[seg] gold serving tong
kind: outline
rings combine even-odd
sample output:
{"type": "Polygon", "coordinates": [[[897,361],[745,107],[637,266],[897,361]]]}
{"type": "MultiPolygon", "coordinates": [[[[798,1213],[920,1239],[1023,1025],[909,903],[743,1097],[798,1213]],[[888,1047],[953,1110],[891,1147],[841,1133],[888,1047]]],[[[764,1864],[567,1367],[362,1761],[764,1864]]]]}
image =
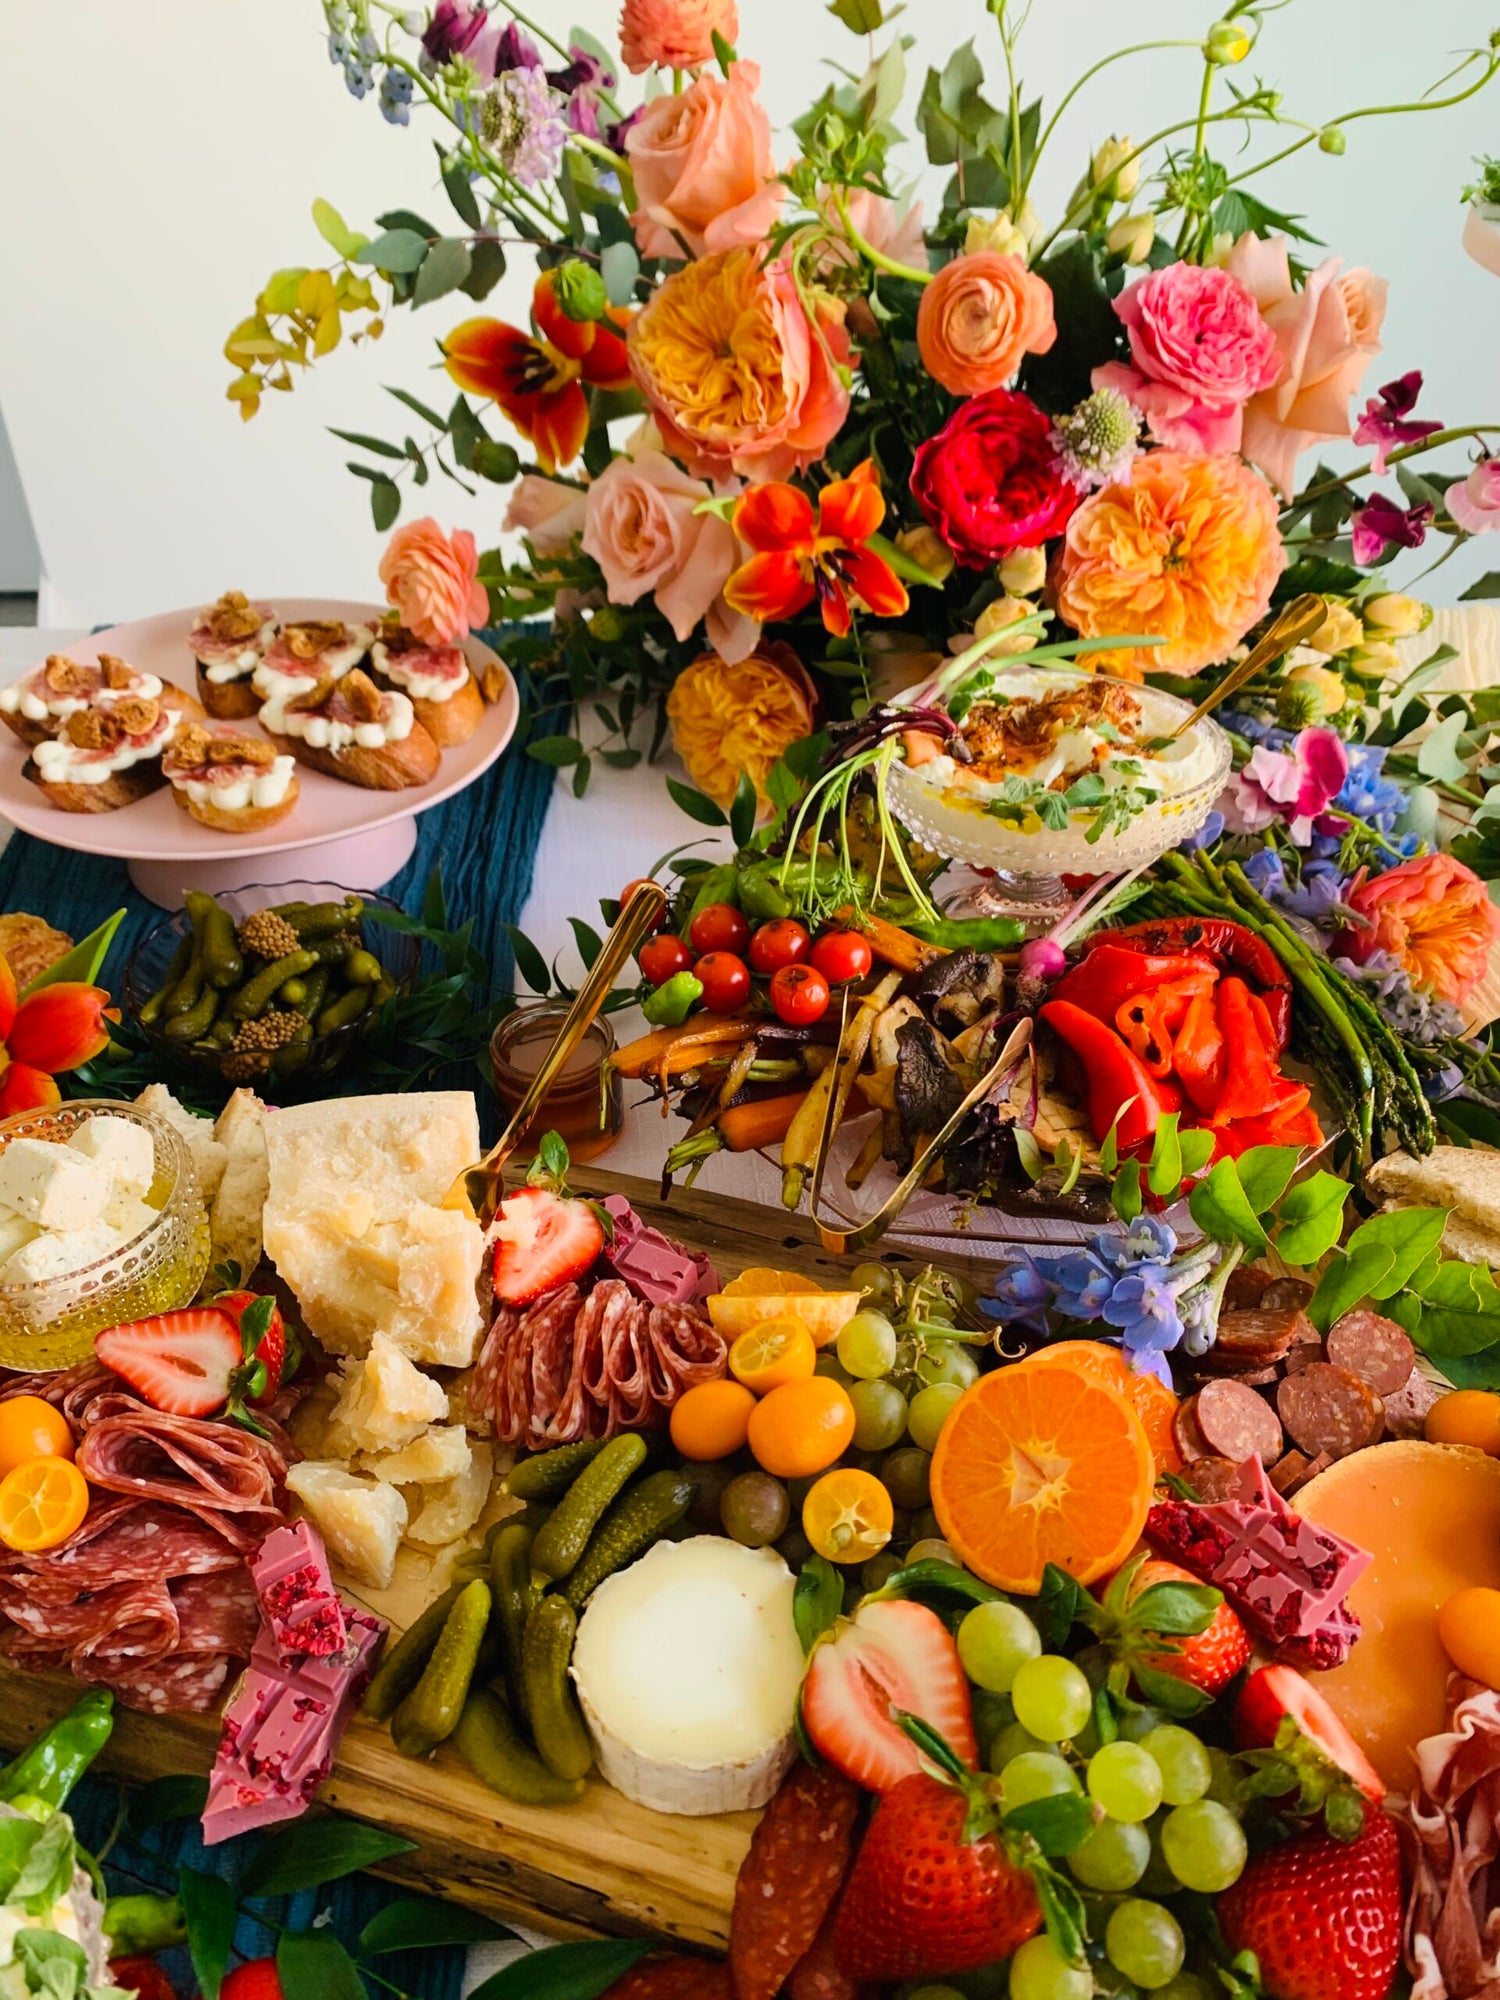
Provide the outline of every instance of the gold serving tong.
{"type": "Polygon", "coordinates": [[[569,1009],[552,1045],[499,1139],[479,1162],[460,1173],[444,1197],[443,1207],[469,1211],[484,1228],[493,1220],[503,1194],[502,1171],[540,1104],[599,1011],[617,975],[643,938],[655,927],[667,904],[667,891],[658,881],[646,880],[635,885],[569,1009]]]}
{"type": "Polygon", "coordinates": [[[1285,605],[1244,659],[1235,665],[1220,684],[1209,693],[1171,735],[1169,741],[1178,739],[1251,680],[1263,667],[1311,637],[1328,616],[1324,598],[1306,593],[1285,605]]]}

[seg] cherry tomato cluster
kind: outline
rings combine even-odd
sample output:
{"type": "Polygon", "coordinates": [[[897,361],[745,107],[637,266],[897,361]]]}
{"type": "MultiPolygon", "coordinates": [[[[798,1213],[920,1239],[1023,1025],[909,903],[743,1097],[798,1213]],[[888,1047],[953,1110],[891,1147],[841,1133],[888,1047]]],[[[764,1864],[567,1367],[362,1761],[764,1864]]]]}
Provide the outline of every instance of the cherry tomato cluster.
{"type": "Polygon", "coordinates": [[[702,1006],[711,1013],[728,1014],[739,1011],[751,998],[752,972],[768,979],[770,1004],[778,1017],[791,1025],[809,1025],[820,1020],[830,1004],[831,988],[863,978],[873,965],[870,943],[857,931],[830,931],[814,939],[806,925],[790,917],[762,922],[753,932],[743,912],[723,902],[706,905],[693,916],[686,940],[666,930],[650,938],[637,953],[644,978],[657,988],[679,973],[688,971],[703,984],[702,1006]]]}

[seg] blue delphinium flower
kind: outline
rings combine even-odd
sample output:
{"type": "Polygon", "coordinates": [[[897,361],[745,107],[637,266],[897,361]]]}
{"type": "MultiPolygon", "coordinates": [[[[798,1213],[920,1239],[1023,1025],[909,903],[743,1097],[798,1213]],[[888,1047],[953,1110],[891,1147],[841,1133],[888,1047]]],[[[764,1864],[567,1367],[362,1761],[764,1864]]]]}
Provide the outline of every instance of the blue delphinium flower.
{"type": "Polygon", "coordinates": [[[1019,1260],[1001,1271],[994,1281],[993,1296],[980,1301],[980,1310],[988,1316],[1004,1323],[1031,1321],[1039,1324],[1046,1310],[1051,1306],[1054,1287],[1050,1275],[1044,1273],[1029,1256],[1022,1256],[1019,1260]]]}
{"type": "Polygon", "coordinates": [[[1183,1329],[1170,1267],[1160,1264],[1143,1264],[1118,1279],[1102,1312],[1107,1322],[1119,1328],[1127,1351],[1133,1352],[1144,1349],[1162,1351],[1172,1349],[1182,1337],[1183,1329]]]}
{"type": "Polygon", "coordinates": [[[1055,1310],[1067,1317],[1087,1320],[1099,1316],[1110,1296],[1116,1282],[1114,1275],[1099,1258],[1085,1251],[1074,1251],[1061,1256],[1052,1264],[1051,1273],[1056,1289],[1055,1310]]]}
{"type": "Polygon", "coordinates": [[[1203,824],[1197,831],[1180,842],[1178,847],[1185,852],[1196,852],[1215,844],[1223,834],[1225,827],[1225,815],[1216,809],[1210,811],[1203,824]]]}
{"type": "Polygon", "coordinates": [[[1346,747],[1349,769],[1345,782],[1335,802],[1356,817],[1387,834],[1391,833],[1406,807],[1406,794],[1398,783],[1382,775],[1387,750],[1384,746],[1349,743],[1346,747]]]}
{"type": "Polygon", "coordinates": [[[1141,1263],[1168,1263],[1176,1253],[1178,1241],[1175,1231],[1163,1220],[1142,1211],[1128,1226],[1123,1236],[1104,1232],[1095,1237],[1090,1247],[1096,1256],[1117,1271],[1126,1271],[1141,1263]]]}
{"type": "Polygon", "coordinates": [[[413,92],[412,79],[403,71],[388,67],[382,74],[380,90],[380,109],[387,122],[401,126],[408,125],[410,118],[410,104],[413,92]]]}

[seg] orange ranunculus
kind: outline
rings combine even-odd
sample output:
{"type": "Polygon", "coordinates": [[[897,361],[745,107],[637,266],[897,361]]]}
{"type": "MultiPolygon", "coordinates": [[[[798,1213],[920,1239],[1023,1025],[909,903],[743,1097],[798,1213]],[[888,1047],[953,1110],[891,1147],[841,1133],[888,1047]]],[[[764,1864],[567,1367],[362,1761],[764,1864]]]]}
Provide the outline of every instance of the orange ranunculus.
{"type": "Polygon", "coordinates": [[[754,782],[762,812],[770,808],[765,782],[773,765],[791,744],[811,734],[814,720],[812,683],[793,650],[782,642],[764,640],[752,655],[731,665],[712,652],[702,655],[679,675],[666,701],[674,746],[694,784],[727,809],[733,799],[742,771],[754,782]]]}
{"type": "Polygon", "coordinates": [[[1362,961],[1378,950],[1391,953],[1402,964],[1415,985],[1455,1004],[1462,1004],[1486,973],[1492,949],[1500,939],[1500,915],[1479,876],[1453,857],[1440,852],[1412,859],[1357,885],[1345,898],[1349,908],[1367,921],[1363,928],[1344,933],[1341,942],[1351,955],[1362,961]]]}
{"type": "Polygon", "coordinates": [[[1162,645],[1097,655],[1093,663],[1112,674],[1138,678],[1145,669],[1189,674],[1221,661],[1264,614],[1285,561],[1275,498],[1267,482],[1234,456],[1201,457],[1160,450],[1136,459],[1129,477],[1086,498],[1068,524],[1054,579],[1056,609],[1082,638],[1160,634],[1162,645]]]}
{"type": "Polygon", "coordinates": [[[816,510],[801,489],[780,482],[751,487],[735,505],[734,534],[755,553],[733,573],[723,588],[727,604],[765,624],[789,618],[817,597],[826,631],[841,638],[851,630],[851,605],[880,617],[897,616],[908,607],[907,591],[887,562],[867,545],[884,520],[885,506],[873,461],[866,459],[846,478],[823,487],[816,510]]]}
{"type": "Polygon", "coordinates": [[[627,68],[638,75],[652,67],[685,70],[714,60],[714,33],[732,47],[738,39],[739,25],[735,0],[624,0],[620,22],[620,52],[627,68]]]}
{"type": "MultiPolygon", "coordinates": [[[[535,335],[488,316],[471,319],[454,328],[443,345],[448,373],[463,390],[492,399],[535,448],[539,462],[549,471],[574,459],[582,449],[590,419],[585,385],[617,390],[629,386],[630,374],[624,339],[601,324],[569,320],[555,299],[551,272],[543,272],[537,279],[531,306],[535,335]]],[[[629,314],[614,308],[611,318],[622,330],[629,325],[629,314]]]]}
{"type": "Polygon", "coordinates": [[[379,566],[380,579],[387,587],[387,601],[399,611],[402,622],[425,646],[444,647],[462,640],[472,628],[483,626],[488,616],[488,593],[477,580],[477,552],[473,534],[460,529],[447,536],[432,516],[403,524],[393,535],[379,566]]]}
{"type": "Polygon", "coordinates": [[[632,324],[628,341],[632,372],[651,405],[668,451],[698,477],[722,477],[733,471],[755,478],[783,478],[816,462],[840,428],[849,409],[849,392],[841,368],[849,358],[840,305],[816,293],[811,315],[791,268],[752,247],[698,257],[665,280],[632,324]]]}
{"type": "Polygon", "coordinates": [[[1027,353],[1044,354],[1055,344],[1056,336],[1052,291],[1043,279],[1029,271],[1020,256],[985,251],[957,257],[941,269],[924,289],[917,315],[917,340],[922,362],[932,376],[956,396],[974,396],[1003,386],[1013,378],[1027,353]]]}

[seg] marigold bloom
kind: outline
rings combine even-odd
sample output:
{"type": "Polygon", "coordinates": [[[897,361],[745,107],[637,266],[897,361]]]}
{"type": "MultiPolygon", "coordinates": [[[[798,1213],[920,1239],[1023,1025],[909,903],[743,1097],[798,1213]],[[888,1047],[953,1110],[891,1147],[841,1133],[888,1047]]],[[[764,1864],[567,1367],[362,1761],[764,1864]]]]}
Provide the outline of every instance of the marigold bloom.
{"type": "MultiPolygon", "coordinates": [[[[624,339],[601,324],[568,320],[554,297],[552,272],[543,272],[536,281],[532,307],[535,335],[488,316],[471,319],[454,328],[443,345],[448,374],[464,391],[492,399],[534,448],[545,471],[573,461],[581,450],[588,430],[589,406],[584,384],[607,389],[627,388],[631,376],[624,339]]],[[[629,315],[617,308],[611,316],[622,330],[629,324],[629,315]]]]}
{"type": "Polygon", "coordinates": [[[878,617],[897,616],[907,608],[909,594],[887,562],[867,545],[885,517],[885,505],[873,460],[865,460],[846,478],[829,484],[820,493],[817,508],[799,488],[780,482],[753,487],[739,500],[734,513],[734,534],[755,553],[728,578],[723,595],[732,608],[765,623],[789,619],[817,597],[825,629],[840,638],[851,629],[851,605],[878,617]]]}
{"type": "Polygon", "coordinates": [[[1343,942],[1350,955],[1362,961],[1377,951],[1389,952],[1400,961],[1415,985],[1458,1005],[1463,1003],[1486,972],[1493,947],[1500,941],[1500,915],[1479,876],[1449,854],[1435,853],[1407,861],[1358,885],[1346,897],[1347,906],[1367,920],[1368,927],[1344,934],[1343,942]]]}
{"type": "Polygon", "coordinates": [[[1086,498],[1069,522],[1054,581],[1058,614],[1084,638],[1137,634],[1161,635],[1161,646],[1098,655],[1093,663],[1113,674],[1138,677],[1146,669],[1189,674],[1221,661],[1268,609],[1272,591],[1286,561],[1275,498],[1267,482],[1236,457],[1200,457],[1159,450],[1136,459],[1131,477],[1086,498]]]}
{"type": "Polygon", "coordinates": [[[771,809],[764,784],[772,766],[788,747],[812,731],[814,694],[811,681],[789,645],[764,640],[753,655],[731,666],[714,653],[704,654],[679,675],[667,700],[673,743],[693,783],[727,809],[733,798],[742,771],[754,782],[762,811],[771,809]]]}

